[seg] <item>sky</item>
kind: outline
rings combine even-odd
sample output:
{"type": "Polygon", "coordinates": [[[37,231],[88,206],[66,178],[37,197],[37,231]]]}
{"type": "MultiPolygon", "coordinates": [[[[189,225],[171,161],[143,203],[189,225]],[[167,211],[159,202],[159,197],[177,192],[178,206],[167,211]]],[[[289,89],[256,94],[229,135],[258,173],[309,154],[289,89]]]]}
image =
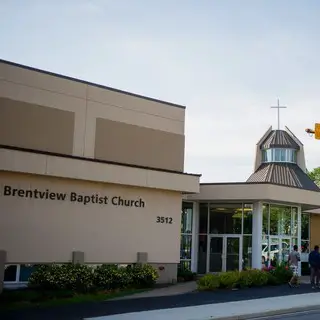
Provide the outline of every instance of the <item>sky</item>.
{"type": "Polygon", "coordinates": [[[201,182],[212,182],[245,181],[253,171],[256,143],[270,126],[277,128],[277,111],[269,107],[276,105],[277,99],[288,108],[281,110],[281,128],[287,125],[304,144],[308,170],[320,166],[320,142],[305,133],[305,128],[312,128],[315,122],[320,121],[320,0],[296,0],[140,0],[0,0],[0,58],[54,72],[186,106],[186,134],[185,171],[191,173],[202,173],[201,182]]]}

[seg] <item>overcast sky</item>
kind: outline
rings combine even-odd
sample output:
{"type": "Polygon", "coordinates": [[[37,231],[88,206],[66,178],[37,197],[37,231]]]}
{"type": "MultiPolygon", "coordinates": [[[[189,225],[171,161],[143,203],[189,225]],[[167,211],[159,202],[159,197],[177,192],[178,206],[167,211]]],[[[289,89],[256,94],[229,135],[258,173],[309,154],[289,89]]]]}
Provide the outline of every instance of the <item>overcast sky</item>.
{"type": "Polygon", "coordinates": [[[307,135],[304,130],[320,120],[320,1],[280,0],[75,0],[0,0],[0,58],[12,61],[164,100],[186,105],[186,151],[185,168],[187,172],[202,173],[202,182],[243,181],[252,173],[256,143],[270,125],[277,126],[276,110],[270,108],[280,97],[280,103],[289,107],[281,111],[281,123],[288,126],[304,143],[308,169],[320,166],[320,143],[307,135]]]}

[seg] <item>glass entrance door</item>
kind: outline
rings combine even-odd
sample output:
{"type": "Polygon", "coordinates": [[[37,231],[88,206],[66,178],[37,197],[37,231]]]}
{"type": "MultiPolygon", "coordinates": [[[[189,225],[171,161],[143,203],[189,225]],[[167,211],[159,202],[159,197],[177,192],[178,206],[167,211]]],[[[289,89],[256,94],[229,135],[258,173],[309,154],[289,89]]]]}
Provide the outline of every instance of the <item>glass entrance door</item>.
{"type": "Polygon", "coordinates": [[[230,237],[226,236],[225,241],[226,239],[226,271],[229,271],[240,270],[240,237],[230,237]]]}
{"type": "Polygon", "coordinates": [[[237,270],[241,270],[241,237],[232,235],[222,235],[216,236],[210,236],[208,258],[207,272],[221,272],[237,270]]]}
{"type": "Polygon", "coordinates": [[[210,238],[209,262],[209,272],[220,272],[223,268],[223,264],[224,242],[224,238],[222,237],[218,237],[214,236],[210,238]]]}

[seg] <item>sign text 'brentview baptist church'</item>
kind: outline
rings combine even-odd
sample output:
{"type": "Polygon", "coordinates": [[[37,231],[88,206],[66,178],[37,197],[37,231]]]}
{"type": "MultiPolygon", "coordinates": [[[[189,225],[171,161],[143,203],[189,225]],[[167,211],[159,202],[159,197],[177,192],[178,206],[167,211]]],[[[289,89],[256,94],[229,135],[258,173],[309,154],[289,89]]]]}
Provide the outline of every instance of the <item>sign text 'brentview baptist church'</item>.
{"type": "Polygon", "coordinates": [[[37,189],[28,189],[14,188],[8,185],[3,185],[2,195],[8,197],[8,196],[15,197],[34,199],[50,200],[55,201],[68,201],[78,203],[80,203],[84,205],[91,204],[107,205],[109,204],[113,206],[130,207],[145,208],[145,202],[141,198],[131,199],[127,199],[120,196],[111,196],[101,195],[96,193],[89,195],[85,195],[74,192],[66,193],[57,192],[53,192],[48,189],[42,191],[37,189]]]}

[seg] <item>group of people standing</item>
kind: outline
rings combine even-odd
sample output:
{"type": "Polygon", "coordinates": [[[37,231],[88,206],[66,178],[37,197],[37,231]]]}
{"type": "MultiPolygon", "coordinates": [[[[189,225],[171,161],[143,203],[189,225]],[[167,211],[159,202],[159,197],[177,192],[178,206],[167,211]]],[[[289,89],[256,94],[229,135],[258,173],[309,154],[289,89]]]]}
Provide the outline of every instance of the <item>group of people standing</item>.
{"type": "MultiPolygon", "coordinates": [[[[310,274],[311,284],[313,289],[318,288],[319,288],[320,272],[320,258],[319,247],[317,244],[309,255],[309,259],[308,260],[310,268],[310,274]]],[[[293,273],[293,275],[290,281],[289,282],[289,286],[291,287],[295,287],[299,285],[299,275],[298,268],[300,260],[300,255],[298,251],[298,246],[294,244],[293,251],[289,254],[288,263],[293,273]]]]}

